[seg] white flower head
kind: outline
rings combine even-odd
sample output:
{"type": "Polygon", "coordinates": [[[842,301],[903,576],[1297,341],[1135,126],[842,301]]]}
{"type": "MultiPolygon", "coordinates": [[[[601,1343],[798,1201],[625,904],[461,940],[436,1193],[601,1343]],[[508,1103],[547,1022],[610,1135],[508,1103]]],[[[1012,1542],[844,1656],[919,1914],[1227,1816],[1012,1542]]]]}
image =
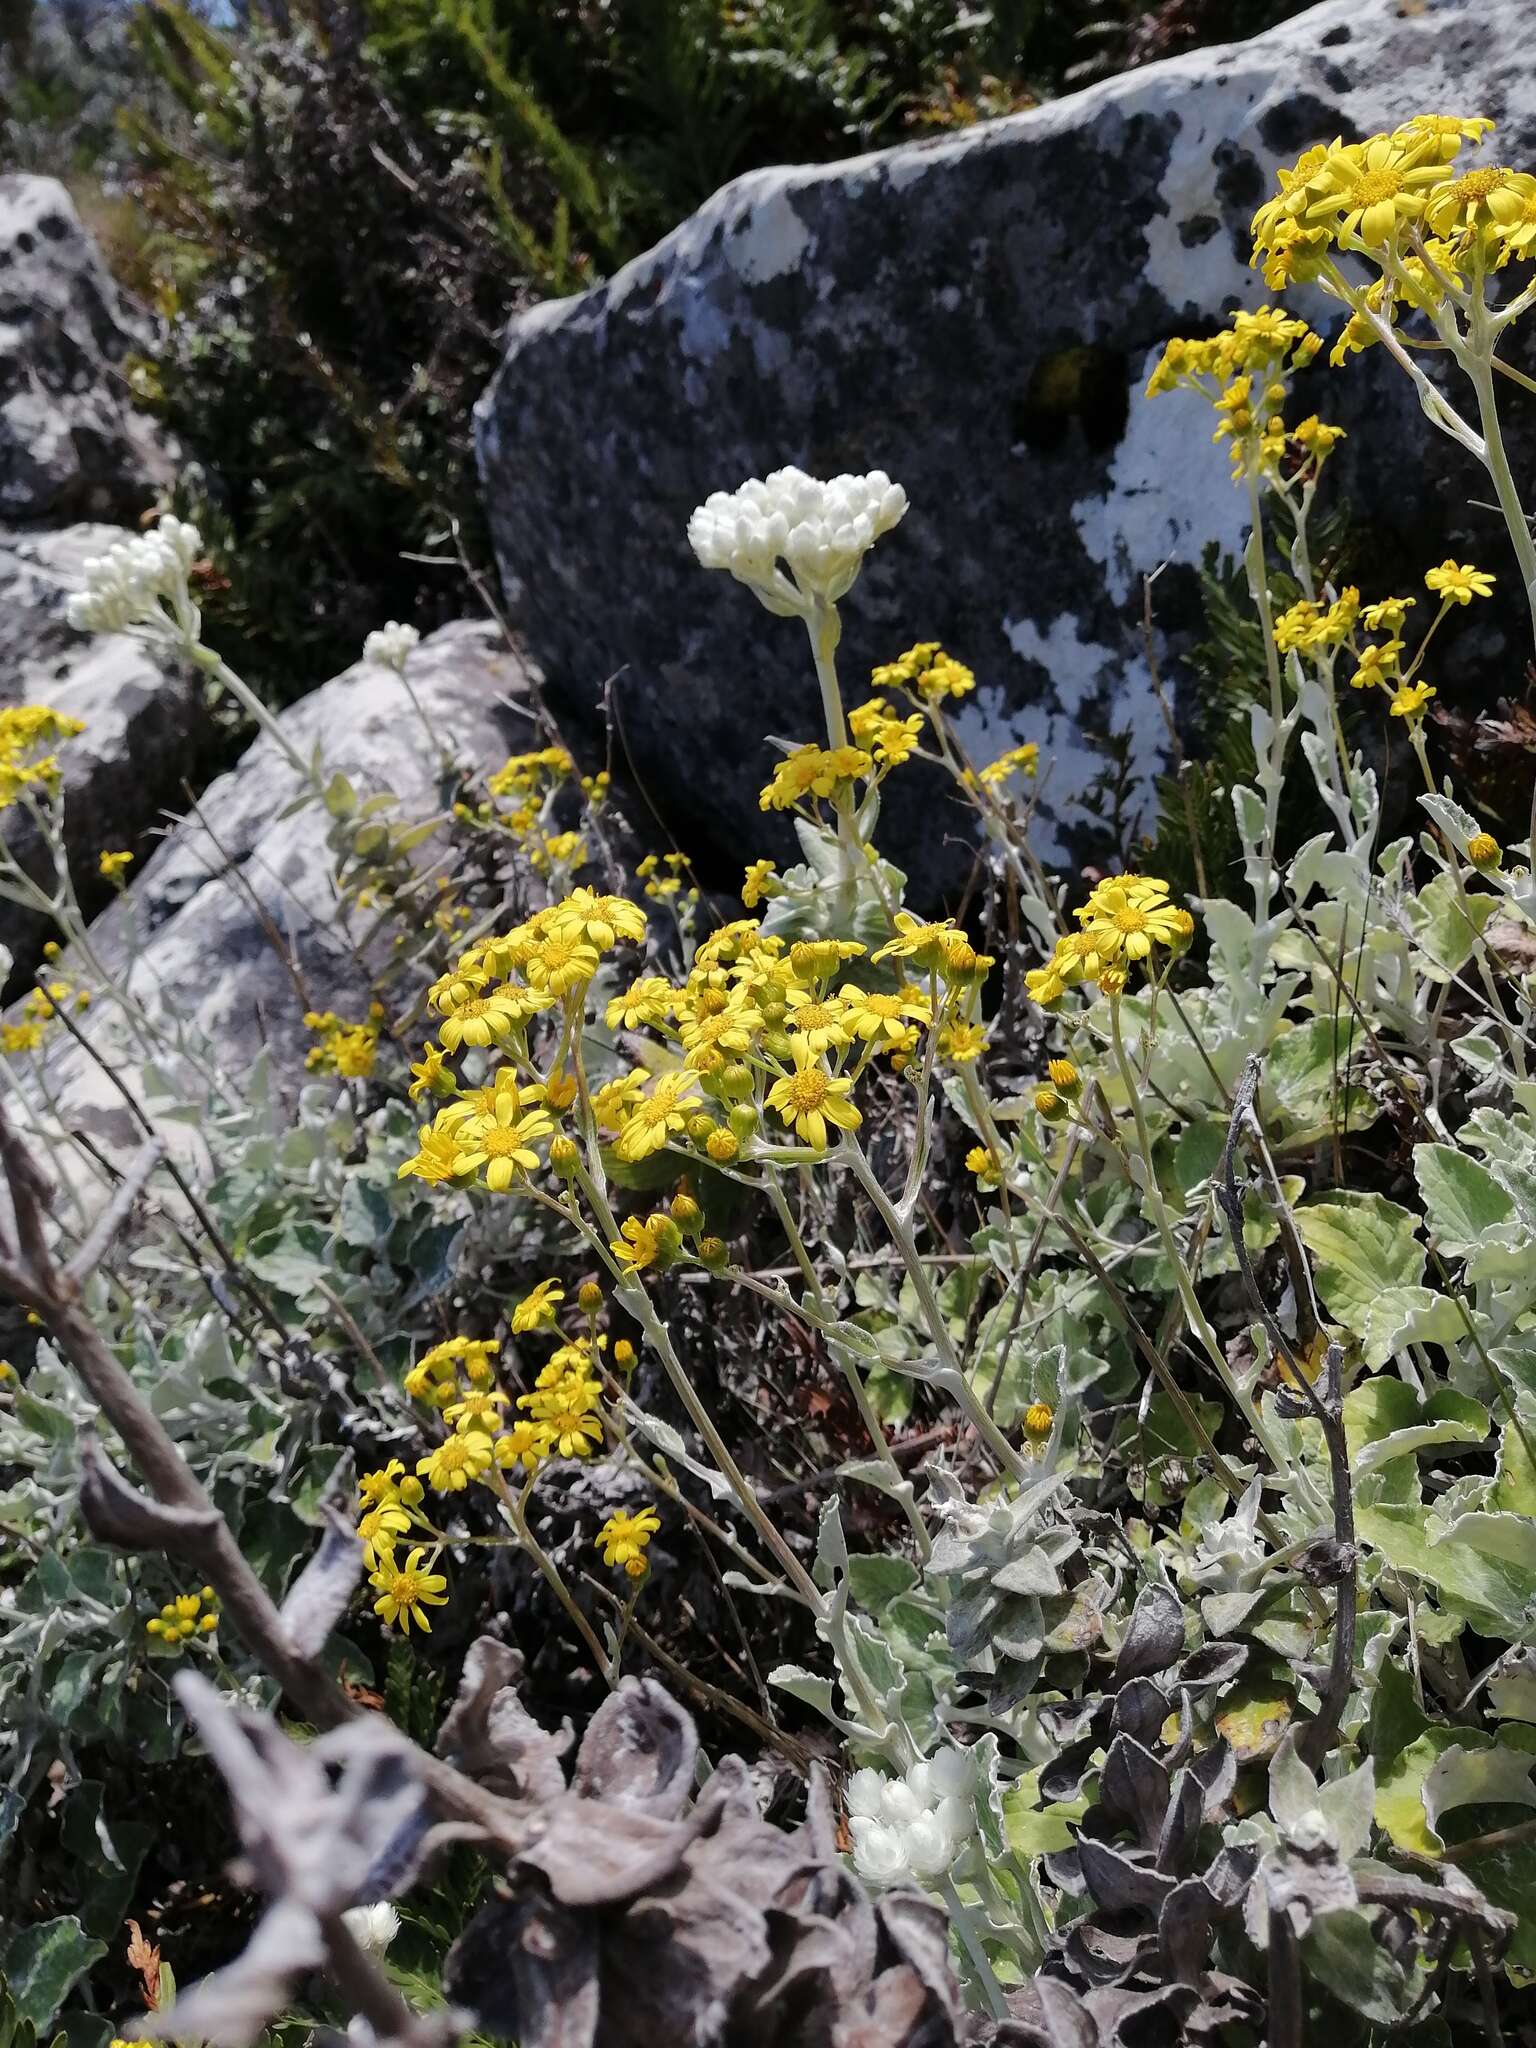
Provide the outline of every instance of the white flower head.
{"type": "Polygon", "coordinates": [[[849,590],[870,547],[903,518],[909,504],[904,490],[882,471],[818,480],[791,466],[762,479],[751,478],[732,492],[714,492],[688,521],[688,540],[705,568],[725,569],[749,586],[769,610],[781,616],[807,616],[817,599],[833,603],[849,590]]]}
{"type": "Polygon", "coordinates": [[[947,1875],[953,1862],[956,1844],[939,1813],[925,1813],[901,1829],[901,1844],[907,1863],[916,1877],[934,1880],[947,1875]]]}
{"type": "Polygon", "coordinates": [[[865,1817],[858,1817],[850,1822],[855,1870],[866,1882],[875,1886],[894,1885],[907,1880],[911,1872],[901,1830],[865,1817]]]}
{"type": "Polygon", "coordinates": [[[103,554],[87,559],[83,566],[84,588],[69,599],[65,613],[71,626],[83,632],[136,632],[145,637],[194,644],[200,633],[200,614],[189,592],[189,575],[202,552],[202,538],[196,526],[167,514],[152,530],[114,545],[103,554]]]}
{"type": "Polygon", "coordinates": [[[929,1810],[929,1800],[904,1779],[889,1780],[883,1788],[883,1806],[885,1820],[900,1825],[911,1823],[929,1810]]]}
{"type": "Polygon", "coordinates": [[[849,1816],[877,1819],[883,1816],[883,1797],[886,1781],[881,1773],[869,1766],[857,1770],[849,1777],[845,1789],[845,1803],[849,1816]]]}
{"type": "Polygon", "coordinates": [[[417,628],[390,620],[384,627],[369,633],[365,641],[363,659],[365,663],[389,668],[403,673],[406,660],[422,638],[417,628]]]}
{"type": "Polygon", "coordinates": [[[343,1913],[343,1921],[359,1945],[369,1954],[380,1955],[386,1953],[399,1931],[399,1916],[393,1905],[387,1901],[350,1908],[343,1913]]]}
{"type": "Polygon", "coordinates": [[[933,1796],[939,1799],[955,1798],[968,1801],[974,1797],[975,1765],[969,1751],[956,1747],[944,1747],[927,1761],[928,1780],[933,1796]]]}

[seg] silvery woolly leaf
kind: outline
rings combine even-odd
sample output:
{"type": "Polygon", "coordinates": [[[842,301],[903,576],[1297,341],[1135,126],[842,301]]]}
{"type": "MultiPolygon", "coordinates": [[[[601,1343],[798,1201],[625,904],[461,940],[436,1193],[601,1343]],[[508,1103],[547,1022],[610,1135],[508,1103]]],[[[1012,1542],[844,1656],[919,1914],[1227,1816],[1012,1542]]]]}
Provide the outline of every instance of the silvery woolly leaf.
{"type": "Polygon", "coordinates": [[[295,1654],[308,1661],[319,1657],[333,1628],[344,1614],[361,1579],[364,1565],[363,1544],[348,1521],[334,1507],[326,1509],[325,1524],[319,1545],[287,1595],[280,1614],[284,1632],[295,1654]]]}
{"type": "Polygon", "coordinates": [[[1148,1585],[1137,1598],[1114,1668],[1114,1682],[1120,1685],[1135,1677],[1150,1676],[1168,1668],[1181,1655],[1184,1645],[1184,1619],[1182,1606],[1176,1595],[1167,1587],[1148,1585]]]}
{"type": "Polygon", "coordinates": [[[526,1712],[516,1689],[525,1667],[520,1653],[488,1637],[480,1637],[466,1655],[457,1700],[439,1729],[437,1751],[498,1795],[521,1801],[542,1802],[559,1796],[566,1788],[561,1758],[571,1742],[568,1730],[552,1735],[526,1712]]]}
{"type": "Polygon", "coordinates": [[[655,1680],[626,1679],[594,1715],[577,1753],[572,1790],[583,1798],[616,1804],[636,1812],[669,1820],[681,1811],[691,1793],[698,1742],[694,1721],[655,1680]]]}

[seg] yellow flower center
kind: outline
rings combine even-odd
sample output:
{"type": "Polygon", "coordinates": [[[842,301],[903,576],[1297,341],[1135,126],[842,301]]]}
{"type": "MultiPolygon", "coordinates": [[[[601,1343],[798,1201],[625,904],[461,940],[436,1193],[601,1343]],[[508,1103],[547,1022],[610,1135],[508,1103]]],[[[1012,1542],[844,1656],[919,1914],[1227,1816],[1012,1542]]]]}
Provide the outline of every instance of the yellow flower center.
{"type": "Polygon", "coordinates": [[[1509,175],[1508,170],[1498,167],[1483,167],[1465,173],[1458,181],[1454,189],[1454,195],[1458,203],[1474,203],[1485,198],[1506,183],[1509,175]]]}
{"type": "Polygon", "coordinates": [[[1356,184],[1354,196],[1357,203],[1367,207],[1395,198],[1402,189],[1402,177],[1399,171],[1389,168],[1383,168],[1365,173],[1356,184]]]}
{"type": "Polygon", "coordinates": [[[516,1131],[505,1127],[497,1126],[483,1132],[479,1141],[481,1149],[491,1158],[510,1156],[522,1148],[521,1141],[516,1131]]]}
{"type": "Polygon", "coordinates": [[[799,1071],[794,1077],[789,1092],[790,1100],[797,1114],[815,1111],[821,1107],[827,1096],[829,1084],[826,1076],[814,1070],[799,1071]]]}
{"type": "Polygon", "coordinates": [[[421,1582],[418,1574],[403,1571],[395,1579],[391,1588],[392,1596],[399,1606],[409,1606],[417,1603],[421,1596],[421,1582]]]}
{"type": "Polygon", "coordinates": [[[792,1021],[794,1028],[802,1030],[818,1029],[836,1022],[834,1014],[827,1006],[820,1004],[808,1004],[800,1007],[794,1014],[792,1021]]]}
{"type": "Polygon", "coordinates": [[[864,997],[863,1006],[871,1013],[884,1019],[899,1019],[901,1015],[903,999],[897,996],[888,994],[871,994],[864,997]]]}
{"type": "Polygon", "coordinates": [[[1115,911],[1113,920],[1116,927],[1122,933],[1134,933],[1146,929],[1147,919],[1145,913],[1131,905],[1115,911]]]}

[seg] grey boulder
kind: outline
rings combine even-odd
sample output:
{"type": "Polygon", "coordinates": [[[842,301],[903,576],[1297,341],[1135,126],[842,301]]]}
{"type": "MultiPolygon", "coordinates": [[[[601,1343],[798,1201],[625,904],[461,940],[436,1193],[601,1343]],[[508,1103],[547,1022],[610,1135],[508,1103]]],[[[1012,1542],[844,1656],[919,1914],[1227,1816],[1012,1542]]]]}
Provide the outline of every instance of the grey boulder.
{"type": "MultiPolygon", "coordinates": [[[[792,461],[820,475],[883,468],[908,489],[912,512],[875,550],[845,608],[844,695],[858,702],[871,667],[919,639],[938,639],[979,674],[959,724],[976,758],[1032,738],[1052,764],[1040,807],[1040,850],[1055,858],[1102,849],[1104,736],[1120,734],[1128,757],[1127,809],[1142,807],[1165,740],[1141,634],[1142,578],[1171,561],[1155,589],[1160,654],[1171,674],[1200,621],[1194,570],[1207,543],[1236,552],[1246,517],[1200,401],[1141,394],[1168,337],[1213,331],[1230,309],[1270,297],[1247,263],[1250,219],[1281,166],[1315,140],[1364,135],[1424,110],[1494,115],[1502,159],[1536,163],[1536,74],[1530,63],[1531,0],[1331,0],[1256,40],[1166,61],[1015,117],[843,163],[760,171],[731,184],[655,248],[595,290],[514,318],[499,371],[477,410],[479,460],[504,584],[557,707],[595,730],[609,698],[620,752],[681,843],[732,865],[774,844],[755,801],[773,758],[760,735],[817,736],[817,697],[802,637],[728,578],[696,567],[684,537],[689,511],[710,492],[792,461]]],[[[1314,367],[1296,415],[1316,407],[1349,429],[1334,483],[1371,525],[1362,573],[1380,571],[1376,592],[1408,587],[1449,551],[1494,569],[1513,595],[1513,564],[1481,470],[1422,420],[1405,380],[1375,353],[1336,373],[1314,367]]],[[[951,885],[969,859],[966,811],[906,769],[893,782],[885,819],[921,890],[951,885]]],[[[1453,662],[1486,695],[1515,687],[1532,646],[1519,604],[1460,621],[1453,662]]],[[[1536,413],[1519,393],[1509,407],[1517,474],[1536,478],[1536,413]]],[[[1336,329],[1339,313],[1312,293],[1296,309],[1336,329]]]]}
{"type": "MultiPolygon", "coordinates": [[[[154,1093],[153,1069],[176,1071],[178,1044],[236,1088],[264,1048],[272,1053],[272,1073],[288,1082],[303,1073],[306,1009],[332,1009],[361,1018],[371,997],[370,978],[387,957],[352,946],[337,926],[329,815],[315,802],[296,807],[300,777],[270,736],[263,733],[230,771],[208,784],[192,813],[175,826],[121,900],[91,927],[91,944],[110,973],[124,980],[151,1020],[152,1042],[135,1046],[109,1001],[91,1005],[85,1026],[139,1099],[154,1093]]],[[[489,625],[463,621],[422,641],[407,663],[410,696],[395,671],[359,662],[282,714],[283,728],[304,759],[320,745],[327,775],[345,774],[362,800],[389,791],[406,818],[425,820],[439,807],[442,750],[482,773],[528,742],[527,672],[489,625]]],[[[132,1113],[99,1067],[55,1026],[46,1063],[47,1091],[68,1122],[116,1157],[138,1141],[132,1113]]],[[[352,937],[362,939],[370,919],[355,920],[352,937]]]]}
{"type": "MultiPolygon", "coordinates": [[[[176,806],[205,770],[218,739],[191,671],[158,663],[140,642],[128,635],[94,636],[75,631],[64,617],[68,595],[82,583],[84,561],[125,537],[122,528],[83,523],[55,530],[0,531],[0,707],[41,703],[83,721],[86,730],[60,748],[67,846],[77,889],[88,910],[109,896],[96,871],[102,851],[144,851],[147,831],[162,806],[176,806]]],[[[0,901],[0,941],[10,953],[20,974],[30,973],[51,930],[47,920],[9,901],[0,901]]],[[[0,833],[10,854],[48,886],[53,877],[41,838],[19,805],[0,814],[0,833]]]]}
{"type": "Polygon", "coordinates": [[[124,362],[144,338],[123,302],[63,185],[55,179],[17,173],[0,176],[0,520],[61,522],[134,516],[152,502],[156,488],[170,478],[169,456],[152,426],[135,408],[124,362]]]}

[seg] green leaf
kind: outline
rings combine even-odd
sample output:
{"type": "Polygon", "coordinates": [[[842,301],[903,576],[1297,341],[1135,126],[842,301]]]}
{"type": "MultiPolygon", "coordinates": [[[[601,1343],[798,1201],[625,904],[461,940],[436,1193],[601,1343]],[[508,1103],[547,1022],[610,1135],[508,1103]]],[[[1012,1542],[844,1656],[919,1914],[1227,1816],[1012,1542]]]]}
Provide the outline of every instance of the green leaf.
{"type": "Polygon", "coordinates": [[[1434,1541],[1447,1525],[1427,1517],[1423,1508],[1415,1505],[1362,1506],[1356,1515],[1359,1539],[1378,1551],[1392,1568],[1417,1578],[1467,1612],[1479,1634],[1516,1636],[1525,1633],[1527,1608],[1536,1597],[1536,1574],[1483,1554],[1466,1544],[1434,1541]]]}
{"type": "Polygon", "coordinates": [[[1319,1914],[1301,1942],[1301,1954],[1307,1975],[1319,1981],[1351,2010],[1374,2022],[1389,2023],[1401,2017],[1410,2002],[1408,1979],[1402,1967],[1386,1949],[1365,1914],[1352,1908],[1319,1914]]]}
{"type": "Polygon", "coordinates": [[[1376,1372],[1411,1344],[1432,1344],[1450,1350],[1466,1335],[1466,1322],[1455,1300],[1422,1286],[1391,1287],[1366,1305],[1361,1335],[1364,1360],[1367,1367],[1376,1372]]]}
{"type": "Polygon", "coordinates": [[[1430,1827],[1423,1799],[1424,1782],[1442,1755],[1467,1740],[1467,1731],[1432,1726],[1399,1751],[1386,1770],[1378,1773],[1374,1810],[1375,1822],[1400,1849],[1427,1856],[1438,1856],[1445,1845],[1430,1827]]]}
{"type": "Polygon", "coordinates": [[[1069,1850],[1077,1838],[1077,1830],[1070,1823],[1083,1818],[1090,1802],[1081,1798],[1040,1807],[1038,1803],[1038,1768],[1025,1773],[1001,1796],[1007,1845],[1019,1856],[1029,1860],[1069,1850]]]}
{"type": "Polygon", "coordinates": [[[1298,1230],[1317,1261],[1316,1281],[1319,1293],[1332,1315],[1356,1336],[1365,1336],[1366,1310],[1385,1290],[1413,1286],[1421,1280],[1425,1255],[1414,1235],[1414,1215],[1378,1194],[1342,1191],[1307,1204],[1295,1213],[1298,1230]]]}
{"type": "Polygon", "coordinates": [[[1481,1404],[1450,1389],[1440,1389],[1422,1406],[1413,1390],[1399,1380],[1368,1380],[1351,1390],[1344,1402],[1346,1437],[1354,1476],[1358,1479],[1396,1459],[1436,1445],[1481,1443],[1488,1434],[1491,1420],[1481,1404]]]}
{"type": "Polygon", "coordinates": [[[0,1960],[16,2010],[40,2031],[49,2025],[75,1983],[108,1952],[107,1943],[88,1936],[75,1916],[64,1916],[17,1929],[10,1937],[0,1960]]]}
{"type": "Polygon", "coordinates": [[[1430,1237],[1447,1257],[1463,1259],[1489,1234],[1511,1223],[1516,1214],[1514,1202],[1486,1168],[1462,1152],[1443,1144],[1421,1144],[1414,1148],[1415,1169],[1426,1208],[1430,1237]]]}

